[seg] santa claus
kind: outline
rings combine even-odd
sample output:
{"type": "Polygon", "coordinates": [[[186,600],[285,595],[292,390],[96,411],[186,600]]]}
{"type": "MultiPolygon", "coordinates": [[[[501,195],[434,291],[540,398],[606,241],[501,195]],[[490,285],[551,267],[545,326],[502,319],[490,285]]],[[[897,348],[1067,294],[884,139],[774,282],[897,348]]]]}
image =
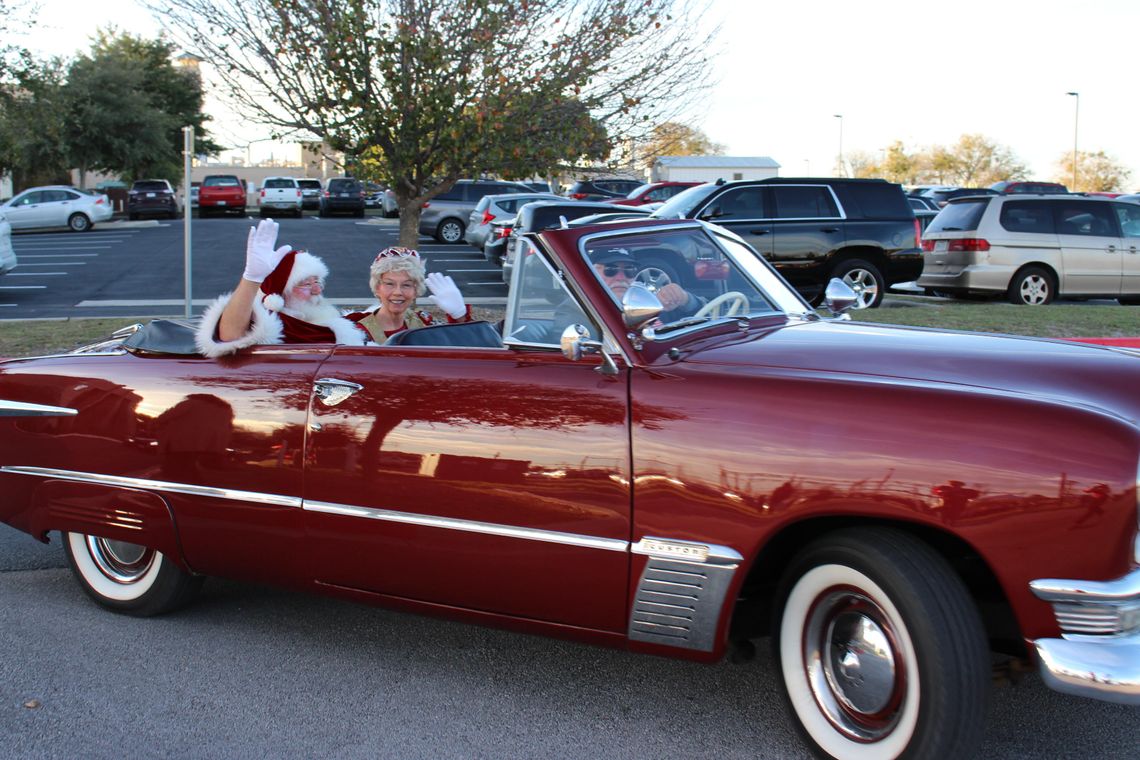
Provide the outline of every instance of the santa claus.
{"type": "Polygon", "coordinates": [[[328,275],[328,268],[317,256],[285,246],[275,249],[278,225],[274,220],[264,220],[250,232],[247,244],[246,268],[241,281],[232,293],[220,296],[204,313],[196,333],[196,343],[201,353],[209,357],[223,356],[253,345],[264,344],[324,342],[363,346],[369,336],[322,297],[324,282],[328,275]]]}

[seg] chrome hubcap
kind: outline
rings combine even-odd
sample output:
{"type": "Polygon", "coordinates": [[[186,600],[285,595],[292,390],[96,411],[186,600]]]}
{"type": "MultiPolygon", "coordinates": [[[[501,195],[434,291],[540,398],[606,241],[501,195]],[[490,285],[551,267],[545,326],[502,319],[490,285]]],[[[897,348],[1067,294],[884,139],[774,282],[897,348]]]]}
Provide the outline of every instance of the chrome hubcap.
{"type": "Polygon", "coordinates": [[[1043,304],[1047,298],[1049,289],[1048,282],[1043,278],[1039,276],[1032,276],[1023,280],[1021,286],[1020,291],[1022,299],[1026,304],[1035,305],[1043,304]]]}
{"type": "Polygon", "coordinates": [[[906,688],[903,661],[887,616],[872,600],[855,590],[833,590],[821,596],[811,610],[805,628],[804,664],[816,702],[826,718],[838,731],[857,741],[874,741],[890,733],[896,723],[906,688]]]}
{"type": "Polygon", "coordinates": [[[145,547],[127,542],[88,536],[86,541],[89,554],[101,573],[114,582],[124,584],[133,583],[145,575],[154,562],[155,552],[145,547]]]}
{"type": "Polygon", "coordinates": [[[869,271],[861,269],[854,269],[844,275],[843,280],[856,294],[856,309],[868,308],[877,298],[879,291],[879,286],[877,280],[869,271]]]}

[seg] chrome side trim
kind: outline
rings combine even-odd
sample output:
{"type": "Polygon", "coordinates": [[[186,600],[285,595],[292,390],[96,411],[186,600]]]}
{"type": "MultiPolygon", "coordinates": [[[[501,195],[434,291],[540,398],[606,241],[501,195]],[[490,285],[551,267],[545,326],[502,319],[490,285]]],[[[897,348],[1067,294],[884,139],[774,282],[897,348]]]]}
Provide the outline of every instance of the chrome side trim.
{"type": "Polygon", "coordinates": [[[729,558],[739,554],[728,548],[671,542],[660,539],[643,539],[634,551],[650,556],[639,581],[633,602],[627,637],[634,640],[708,652],[714,648],[716,631],[727,592],[739,563],[729,558]],[[661,544],[679,548],[707,550],[706,557],[714,561],[688,561],[651,553],[648,549],[658,549],[661,544]]]}
{"type": "Polygon", "coordinates": [[[14,401],[0,399],[0,417],[65,416],[76,416],[78,413],[76,409],[14,401]]]}
{"type": "Polygon", "coordinates": [[[0,473],[17,474],[110,486],[233,500],[267,505],[298,508],[302,506],[302,498],[274,494],[201,486],[147,479],[39,467],[19,466],[0,466],[0,473]]]}
{"type": "Polygon", "coordinates": [[[735,564],[743,561],[743,556],[738,552],[726,546],[679,541],[657,537],[646,536],[631,547],[632,553],[654,557],[719,564],[735,564]]]}
{"type": "Polygon", "coordinates": [[[626,552],[629,547],[628,541],[597,537],[452,518],[415,514],[381,509],[305,500],[303,508],[307,511],[377,520],[452,530],[515,538],[610,551],[626,552]]]}

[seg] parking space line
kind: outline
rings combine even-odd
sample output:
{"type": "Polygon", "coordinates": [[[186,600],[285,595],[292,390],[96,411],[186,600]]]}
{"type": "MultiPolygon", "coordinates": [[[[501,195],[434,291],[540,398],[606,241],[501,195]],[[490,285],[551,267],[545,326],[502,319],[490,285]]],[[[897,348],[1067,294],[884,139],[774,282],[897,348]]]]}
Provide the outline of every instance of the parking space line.
{"type": "Polygon", "coordinates": [[[68,272],[19,272],[13,271],[8,273],[8,277],[21,276],[33,276],[37,277],[42,276],[64,276],[68,274],[68,272]]]}
{"type": "Polygon", "coordinates": [[[499,281],[483,282],[472,282],[466,283],[466,285],[473,286],[484,286],[495,285],[505,287],[507,287],[507,283],[500,280],[499,281]]]}
{"type": "Polygon", "coordinates": [[[81,266],[89,262],[71,261],[64,261],[60,262],[56,261],[50,262],[34,262],[28,263],[21,260],[19,263],[20,268],[31,267],[56,266],[81,266]]]}
{"type": "Polygon", "coordinates": [[[62,254],[69,251],[82,250],[110,250],[114,246],[85,246],[76,248],[40,247],[31,247],[13,246],[14,250],[18,253],[25,251],[56,251],[62,254]]]}
{"type": "Polygon", "coordinates": [[[55,254],[19,254],[18,259],[31,258],[57,258],[61,256],[74,257],[97,257],[101,255],[97,253],[59,253],[55,254]]]}
{"type": "Polygon", "coordinates": [[[13,290],[36,289],[46,289],[47,285],[29,285],[25,286],[7,285],[0,285],[0,290],[13,290]]]}

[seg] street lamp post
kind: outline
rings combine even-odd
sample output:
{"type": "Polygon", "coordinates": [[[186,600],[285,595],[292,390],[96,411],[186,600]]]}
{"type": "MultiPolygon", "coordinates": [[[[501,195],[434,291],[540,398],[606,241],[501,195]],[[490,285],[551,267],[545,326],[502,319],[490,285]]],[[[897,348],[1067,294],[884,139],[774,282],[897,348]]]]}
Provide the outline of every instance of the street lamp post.
{"type": "Polygon", "coordinates": [[[843,157],[843,118],[842,114],[835,114],[834,117],[839,120],[839,149],[838,154],[839,172],[840,176],[846,176],[846,172],[843,157]]]}
{"type": "Polygon", "coordinates": [[[1073,183],[1072,191],[1077,192],[1078,172],[1078,152],[1077,148],[1078,144],[1079,106],[1079,92],[1067,92],[1066,95],[1075,97],[1074,124],[1074,137],[1072,163],[1073,183]]]}

